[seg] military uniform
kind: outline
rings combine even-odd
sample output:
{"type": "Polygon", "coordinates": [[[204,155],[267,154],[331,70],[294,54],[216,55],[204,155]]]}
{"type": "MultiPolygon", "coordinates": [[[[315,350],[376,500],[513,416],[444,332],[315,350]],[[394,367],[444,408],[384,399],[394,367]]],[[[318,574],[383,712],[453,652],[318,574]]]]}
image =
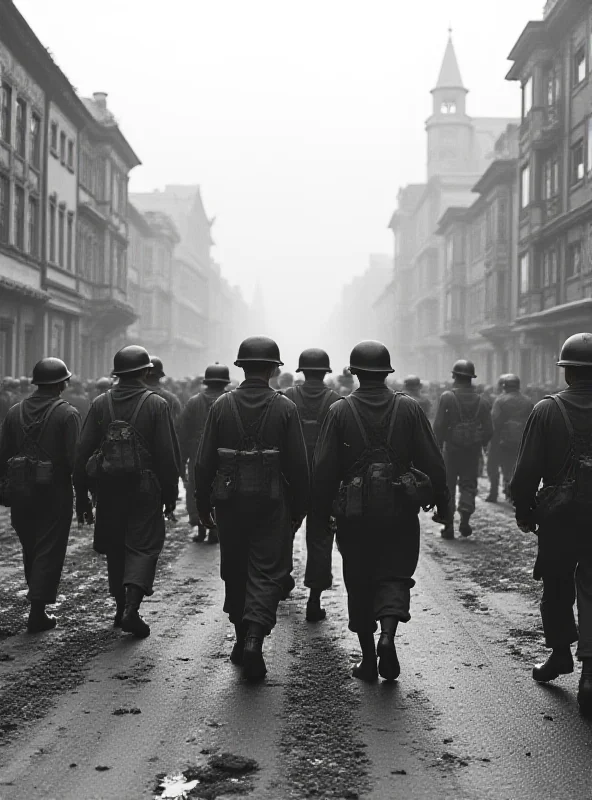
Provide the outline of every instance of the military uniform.
{"type": "Polygon", "coordinates": [[[82,421],[84,421],[89,410],[90,406],[90,401],[81,384],[76,386],[72,386],[63,393],[63,398],[78,410],[82,421]]]}
{"type": "MultiPolygon", "coordinates": [[[[450,513],[452,517],[456,508],[456,492],[458,486],[459,491],[458,510],[461,515],[461,534],[470,535],[471,529],[467,521],[475,510],[475,502],[478,490],[479,464],[483,448],[489,443],[493,432],[490,408],[473,386],[469,384],[457,385],[442,394],[434,423],[434,432],[439,445],[443,450],[446,467],[448,487],[451,497],[450,513]],[[466,421],[474,422],[479,429],[479,440],[468,446],[459,446],[451,441],[454,427],[466,421]]],[[[472,363],[465,362],[470,364],[470,371],[474,371],[472,363]]],[[[449,536],[445,529],[442,535],[449,536]]]]}
{"type": "Polygon", "coordinates": [[[66,366],[58,359],[45,359],[36,366],[33,380],[41,386],[35,393],[10,409],[2,427],[0,442],[0,474],[6,474],[9,459],[21,452],[31,426],[41,426],[47,418],[43,430],[38,429],[34,439],[38,442],[42,455],[52,462],[52,475],[51,484],[35,486],[31,498],[13,499],[11,505],[11,523],[22,545],[25,576],[29,588],[27,596],[31,603],[32,616],[37,605],[41,610],[35,620],[29,619],[29,629],[42,630],[55,626],[55,620],[45,616],[44,605],[55,603],[65,557],[72,519],[73,505],[72,473],[74,467],[75,451],[80,428],[80,419],[78,411],[57,395],[45,393],[45,387],[67,380],[69,375],[66,366]],[[54,373],[62,381],[40,376],[44,369],[54,373]]]}
{"type": "Polygon", "coordinates": [[[508,385],[504,393],[495,399],[492,411],[493,434],[490,447],[497,452],[504,480],[504,489],[506,496],[509,496],[509,487],[518,455],[521,437],[528,418],[533,408],[533,402],[520,392],[519,383],[513,382],[508,385]]]}

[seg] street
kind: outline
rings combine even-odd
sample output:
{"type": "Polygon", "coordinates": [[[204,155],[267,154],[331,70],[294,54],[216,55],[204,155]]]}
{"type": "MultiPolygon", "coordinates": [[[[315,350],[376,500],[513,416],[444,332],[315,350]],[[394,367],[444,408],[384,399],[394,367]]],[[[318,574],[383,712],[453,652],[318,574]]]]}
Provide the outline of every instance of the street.
{"type": "Polygon", "coordinates": [[[542,654],[535,585],[530,576],[535,542],[515,529],[509,507],[479,504],[473,539],[441,541],[436,525],[424,518],[422,555],[412,602],[412,619],[396,636],[403,671],[398,683],[367,685],[350,678],[349,670],[358,655],[357,638],[347,630],[345,595],[338,552],[334,552],[335,588],[324,596],[328,620],[314,626],[304,621],[303,534],[297,534],[295,550],[297,590],[280,608],[279,624],[265,647],[269,673],[262,685],[247,685],[229,659],[233,630],[222,611],[223,586],[218,576],[218,547],[190,542],[186,517],[171,527],[154,597],[145,602],[145,615],[153,630],[150,638],[140,641],[113,631],[103,563],[90,549],[90,532],[73,529],[57,613],[61,624],[55,632],[31,637],[24,632],[25,603],[18,547],[3,512],[0,542],[3,554],[0,623],[0,798],[129,798],[176,797],[173,778],[194,797],[213,798],[247,793],[256,798],[468,798],[510,800],[547,797],[555,800],[590,796],[592,726],[579,716],[576,700],[577,674],[545,687],[532,682],[531,666],[542,654]]]}

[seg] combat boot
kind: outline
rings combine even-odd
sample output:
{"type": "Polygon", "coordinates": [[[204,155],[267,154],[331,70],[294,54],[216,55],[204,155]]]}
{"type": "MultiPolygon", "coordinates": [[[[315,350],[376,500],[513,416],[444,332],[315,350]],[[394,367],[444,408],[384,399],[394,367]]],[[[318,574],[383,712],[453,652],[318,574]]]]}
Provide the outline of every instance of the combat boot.
{"type": "Polygon", "coordinates": [[[236,640],[233,646],[230,657],[230,661],[237,666],[242,666],[245,643],[246,633],[247,632],[245,624],[241,623],[240,625],[235,625],[235,630],[236,640]]]}
{"type": "Polygon", "coordinates": [[[306,620],[309,622],[318,622],[326,619],[326,613],[325,609],[321,607],[321,592],[318,590],[311,589],[307,603],[306,610],[306,620]]]}
{"type": "Polygon", "coordinates": [[[485,497],[485,502],[490,503],[496,504],[498,501],[498,497],[496,493],[490,492],[486,498],[485,497]]]}
{"type": "Polygon", "coordinates": [[[125,587],[126,591],[125,596],[125,607],[121,622],[121,629],[127,633],[131,633],[137,638],[147,638],[150,634],[150,626],[139,616],[139,607],[144,595],[142,591],[139,587],[130,584],[125,587]]]}
{"type": "Polygon", "coordinates": [[[210,544],[217,544],[219,543],[219,539],[218,532],[216,528],[211,528],[213,529],[209,529],[208,534],[207,543],[210,544]]]}
{"type": "Polygon", "coordinates": [[[119,595],[115,596],[116,606],[116,612],[113,623],[113,627],[121,627],[121,623],[125,608],[125,592],[123,592],[119,595]]]}
{"type": "Polygon", "coordinates": [[[30,633],[35,633],[47,631],[56,627],[57,623],[57,619],[53,616],[47,614],[45,610],[45,604],[32,601],[31,604],[30,612],[27,623],[27,631],[30,633]]]}
{"type": "Polygon", "coordinates": [[[467,512],[460,512],[460,520],[459,531],[462,537],[469,537],[473,534],[473,530],[470,524],[470,520],[471,514],[467,512]]]}
{"type": "Polygon", "coordinates": [[[580,679],[577,699],[581,713],[587,717],[592,716],[592,658],[583,658],[582,671],[580,679]]]}
{"type": "Polygon", "coordinates": [[[537,665],[533,668],[532,675],[534,680],[541,683],[546,683],[555,679],[563,674],[571,674],[574,670],[574,663],[570,647],[568,645],[561,647],[553,648],[551,655],[544,663],[537,665]]]}
{"type": "Polygon", "coordinates": [[[250,624],[246,636],[244,645],[242,662],[243,672],[243,676],[250,681],[257,681],[261,680],[265,677],[267,670],[262,651],[264,636],[261,625],[250,624]]]}
{"type": "Polygon", "coordinates": [[[454,528],[454,522],[447,522],[441,530],[441,536],[443,539],[450,540],[454,539],[455,535],[454,528]]]}
{"type": "Polygon", "coordinates": [[[193,539],[194,542],[204,542],[206,538],[206,530],[204,526],[198,523],[197,526],[198,530],[196,534],[194,534],[193,539]]]}

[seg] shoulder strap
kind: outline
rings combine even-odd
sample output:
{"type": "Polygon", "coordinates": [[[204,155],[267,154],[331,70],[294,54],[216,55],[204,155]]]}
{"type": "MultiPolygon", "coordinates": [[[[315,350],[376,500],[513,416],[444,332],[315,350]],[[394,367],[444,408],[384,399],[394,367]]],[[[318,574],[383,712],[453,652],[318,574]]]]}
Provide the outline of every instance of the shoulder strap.
{"type": "Polygon", "coordinates": [[[265,427],[273,405],[276,400],[280,394],[275,392],[271,397],[267,404],[267,406],[256,428],[257,436],[260,436],[265,427]]]}
{"type": "MultiPolygon", "coordinates": [[[[45,431],[50,418],[57,407],[68,402],[58,397],[49,407],[43,417],[35,439],[36,442],[39,443],[45,431]]],[[[25,425],[24,414],[24,400],[19,403],[19,412],[20,422],[26,439],[31,437],[31,433],[27,431],[27,426],[25,425]]]]}
{"type": "Polygon", "coordinates": [[[565,404],[561,398],[557,395],[553,395],[549,397],[555,402],[561,413],[568,431],[569,436],[573,439],[574,435],[574,429],[571,421],[567,412],[565,404]]]}
{"type": "Polygon", "coordinates": [[[139,400],[137,404],[129,424],[134,427],[138,417],[140,411],[143,405],[149,396],[155,392],[149,391],[151,390],[146,390],[142,395],[139,400]]]}
{"type": "Polygon", "coordinates": [[[111,418],[111,422],[115,422],[115,415],[114,406],[112,398],[112,391],[108,390],[106,393],[107,400],[109,412],[111,418]]]}
{"type": "Polygon", "coordinates": [[[402,393],[396,392],[394,403],[392,407],[391,419],[387,436],[387,444],[390,447],[391,438],[394,431],[395,425],[400,403],[402,397],[402,393]]]}
{"type": "Polygon", "coordinates": [[[243,424],[239,413],[234,394],[234,390],[229,393],[230,396],[229,403],[237,426],[241,440],[245,439],[245,432],[243,424]]]}
{"type": "Polygon", "coordinates": [[[24,432],[26,425],[25,427],[24,412],[24,400],[21,400],[19,404],[19,417],[21,426],[24,432]]]}
{"type": "Polygon", "coordinates": [[[329,408],[332,404],[332,395],[331,390],[328,390],[319,410],[317,420],[321,424],[329,408]]]}
{"type": "Polygon", "coordinates": [[[346,396],[345,400],[347,404],[350,408],[352,412],[355,421],[358,427],[364,443],[365,449],[370,449],[371,445],[365,428],[362,422],[361,418],[353,400],[350,396],[346,396]]]}

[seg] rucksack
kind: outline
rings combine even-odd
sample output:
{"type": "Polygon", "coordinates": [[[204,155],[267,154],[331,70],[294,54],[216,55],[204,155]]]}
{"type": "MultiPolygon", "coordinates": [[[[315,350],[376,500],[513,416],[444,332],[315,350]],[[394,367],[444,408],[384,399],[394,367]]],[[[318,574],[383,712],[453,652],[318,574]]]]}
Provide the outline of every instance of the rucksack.
{"type": "Polygon", "coordinates": [[[20,424],[24,434],[24,438],[18,453],[8,460],[3,489],[5,505],[31,498],[37,487],[50,485],[53,480],[54,472],[52,460],[41,445],[42,438],[52,415],[56,408],[67,402],[61,399],[56,399],[50,406],[42,418],[28,425],[25,424],[24,415],[23,400],[19,404],[19,412],[20,424]]]}
{"type": "Polygon", "coordinates": [[[92,478],[96,478],[100,472],[113,477],[127,477],[140,476],[143,470],[149,469],[150,464],[150,454],[144,440],[135,427],[136,422],[140,411],[148,397],[154,393],[149,390],[144,391],[139,400],[129,421],[116,419],[111,390],[106,393],[110,421],[107,430],[99,449],[89,460],[86,467],[87,474],[92,478]]]}
{"type": "Polygon", "coordinates": [[[457,405],[459,416],[459,421],[451,427],[447,441],[455,447],[464,448],[474,447],[476,445],[482,445],[483,440],[481,424],[478,420],[482,401],[480,397],[478,399],[477,409],[475,415],[472,419],[464,419],[462,405],[454,391],[453,396],[457,405]]]}
{"type": "Polygon", "coordinates": [[[428,508],[433,506],[432,487],[429,477],[412,466],[404,473],[390,444],[396,421],[402,393],[396,393],[386,415],[390,415],[390,422],[386,437],[382,443],[373,445],[352,396],[344,398],[351,411],[364,443],[364,452],[349,471],[348,478],[341,484],[334,507],[335,515],[347,518],[356,518],[367,514],[377,517],[387,518],[395,516],[405,510],[417,513],[420,507],[428,508]]]}
{"type": "Polygon", "coordinates": [[[499,441],[502,448],[507,447],[511,447],[513,448],[520,445],[523,433],[526,425],[526,421],[514,420],[506,420],[503,424],[501,428],[499,441]]]}
{"type": "Polygon", "coordinates": [[[280,450],[274,448],[264,448],[262,436],[273,405],[279,394],[274,393],[268,401],[261,415],[249,428],[249,433],[245,430],[237,405],[234,392],[230,392],[228,401],[240,436],[240,449],[218,448],[218,468],[212,488],[212,502],[214,506],[238,500],[242,505],[253,504],[257,506],[277,502],[281,497],[281,480],[280,450]]]}
{"type": "Polygon", "coordinates": [[[295,402],[298,408],[305,442],[309,457],[312,457],[318,440],[323,420],[329,408],[333,401],[333,394],[328,390],[315,417],[304,397],[301,387],[296,387],[294,395],[295,402]],[[297,397],[300,402],[296,402],[297,397]]]}

